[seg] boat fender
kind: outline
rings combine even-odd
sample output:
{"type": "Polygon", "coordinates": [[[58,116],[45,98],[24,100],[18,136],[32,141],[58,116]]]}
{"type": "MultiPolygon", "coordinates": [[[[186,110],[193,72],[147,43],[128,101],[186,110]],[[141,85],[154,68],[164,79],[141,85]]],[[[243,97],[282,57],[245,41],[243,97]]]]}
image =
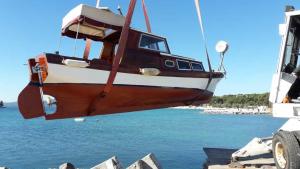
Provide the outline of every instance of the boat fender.
{"type": "Polygon", "coordinates": [[[159,69],[155,68],[140,68],[139,70],[141,74],[148,76],[156,76],[160,74],[161,73],[159,69]]]}
{"type": "Polygon", "coordinates": [[[67,66],[74,67],[85,68],[89,66],[90,64],[85,61],[75,60],[70,59],[66,59],[61,62],[67,66]]]}

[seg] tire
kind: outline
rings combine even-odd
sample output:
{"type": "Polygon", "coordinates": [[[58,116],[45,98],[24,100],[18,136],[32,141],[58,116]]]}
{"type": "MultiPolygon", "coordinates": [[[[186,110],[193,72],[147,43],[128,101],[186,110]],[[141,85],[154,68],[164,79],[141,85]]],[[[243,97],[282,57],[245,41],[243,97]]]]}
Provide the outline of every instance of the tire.
{"type": "Polygon", "coordinates": [[[277,169],[300,169],[300,148],[299,143],[295,136],[290,132],[282,131],[278,131],[273,137],[272,146],[274,159],[277,169]]]}

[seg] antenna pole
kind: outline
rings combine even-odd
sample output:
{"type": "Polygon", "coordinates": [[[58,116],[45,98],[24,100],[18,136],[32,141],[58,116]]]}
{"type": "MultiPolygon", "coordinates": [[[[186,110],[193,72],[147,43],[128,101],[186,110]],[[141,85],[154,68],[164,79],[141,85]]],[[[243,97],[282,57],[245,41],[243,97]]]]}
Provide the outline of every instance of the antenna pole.
{"type": "Polygon", "coordinates": [[[101,7],[100,6],[100,0],[97,0],[96,5],[97,8],[101,7]]]}

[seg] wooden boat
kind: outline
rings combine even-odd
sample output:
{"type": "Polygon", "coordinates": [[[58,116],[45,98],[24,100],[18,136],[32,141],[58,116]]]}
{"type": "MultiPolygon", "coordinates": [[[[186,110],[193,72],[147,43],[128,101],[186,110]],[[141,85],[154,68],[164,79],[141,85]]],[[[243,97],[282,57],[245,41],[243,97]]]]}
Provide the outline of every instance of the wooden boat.
{"type": "Polygon", "coordinates": [[[1,99],[0,101],[0,108],[6,108],[4,105],[4,103],[1,99]]]}
{"type": "Polygon", "coordinates": [[[85,52],[83,57],[65,56],[59,54],[47,53],[41,54],[34,58],[29,59],[30,82],[20,94],[18,100],[19,108],[24,118],[29,119],[43,116],[47,119],[60,119],[109,114],[144,110],[189,105],[196,105],[208,103],[213,95],[217,84],[224,76],[224,72],[206,71],[202,62],[186,57],[172,54],[169,48],[166,38],[151,33],[145,32],[130,28],[130,24],[135,4],[135,0],[131,0],[130,6],[126,17],[114,13],[108,10],[84,5],[80,5],[73,9],[64,17],[62,27],[62,35],[76,39],[82,39],[87,41],[85,52]],[[57,111],[53,114],[46,114],[43,107],[42,99],[42,95],[49,95],[55,98],[57,106],[57,111]],[[91,41],[102,42],[103,46],[101,54],[98,59],[88,59],[91,41]]]}

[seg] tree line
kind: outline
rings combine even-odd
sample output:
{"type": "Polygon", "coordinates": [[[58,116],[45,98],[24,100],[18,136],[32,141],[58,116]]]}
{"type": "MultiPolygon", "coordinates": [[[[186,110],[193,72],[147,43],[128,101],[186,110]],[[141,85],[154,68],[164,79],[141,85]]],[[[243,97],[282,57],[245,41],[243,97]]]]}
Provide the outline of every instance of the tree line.
{"type": "Polygon", "coordinates": [[[264,93],[262,94],[243,94],[231,95],[217,96],[213,96],[213,97],[209,105],[210,106],[217,107],[236,108],[245,108],[253,106],[269,106],[269,100],[268,102],[269,94],[270,93],[264,93]]]}

